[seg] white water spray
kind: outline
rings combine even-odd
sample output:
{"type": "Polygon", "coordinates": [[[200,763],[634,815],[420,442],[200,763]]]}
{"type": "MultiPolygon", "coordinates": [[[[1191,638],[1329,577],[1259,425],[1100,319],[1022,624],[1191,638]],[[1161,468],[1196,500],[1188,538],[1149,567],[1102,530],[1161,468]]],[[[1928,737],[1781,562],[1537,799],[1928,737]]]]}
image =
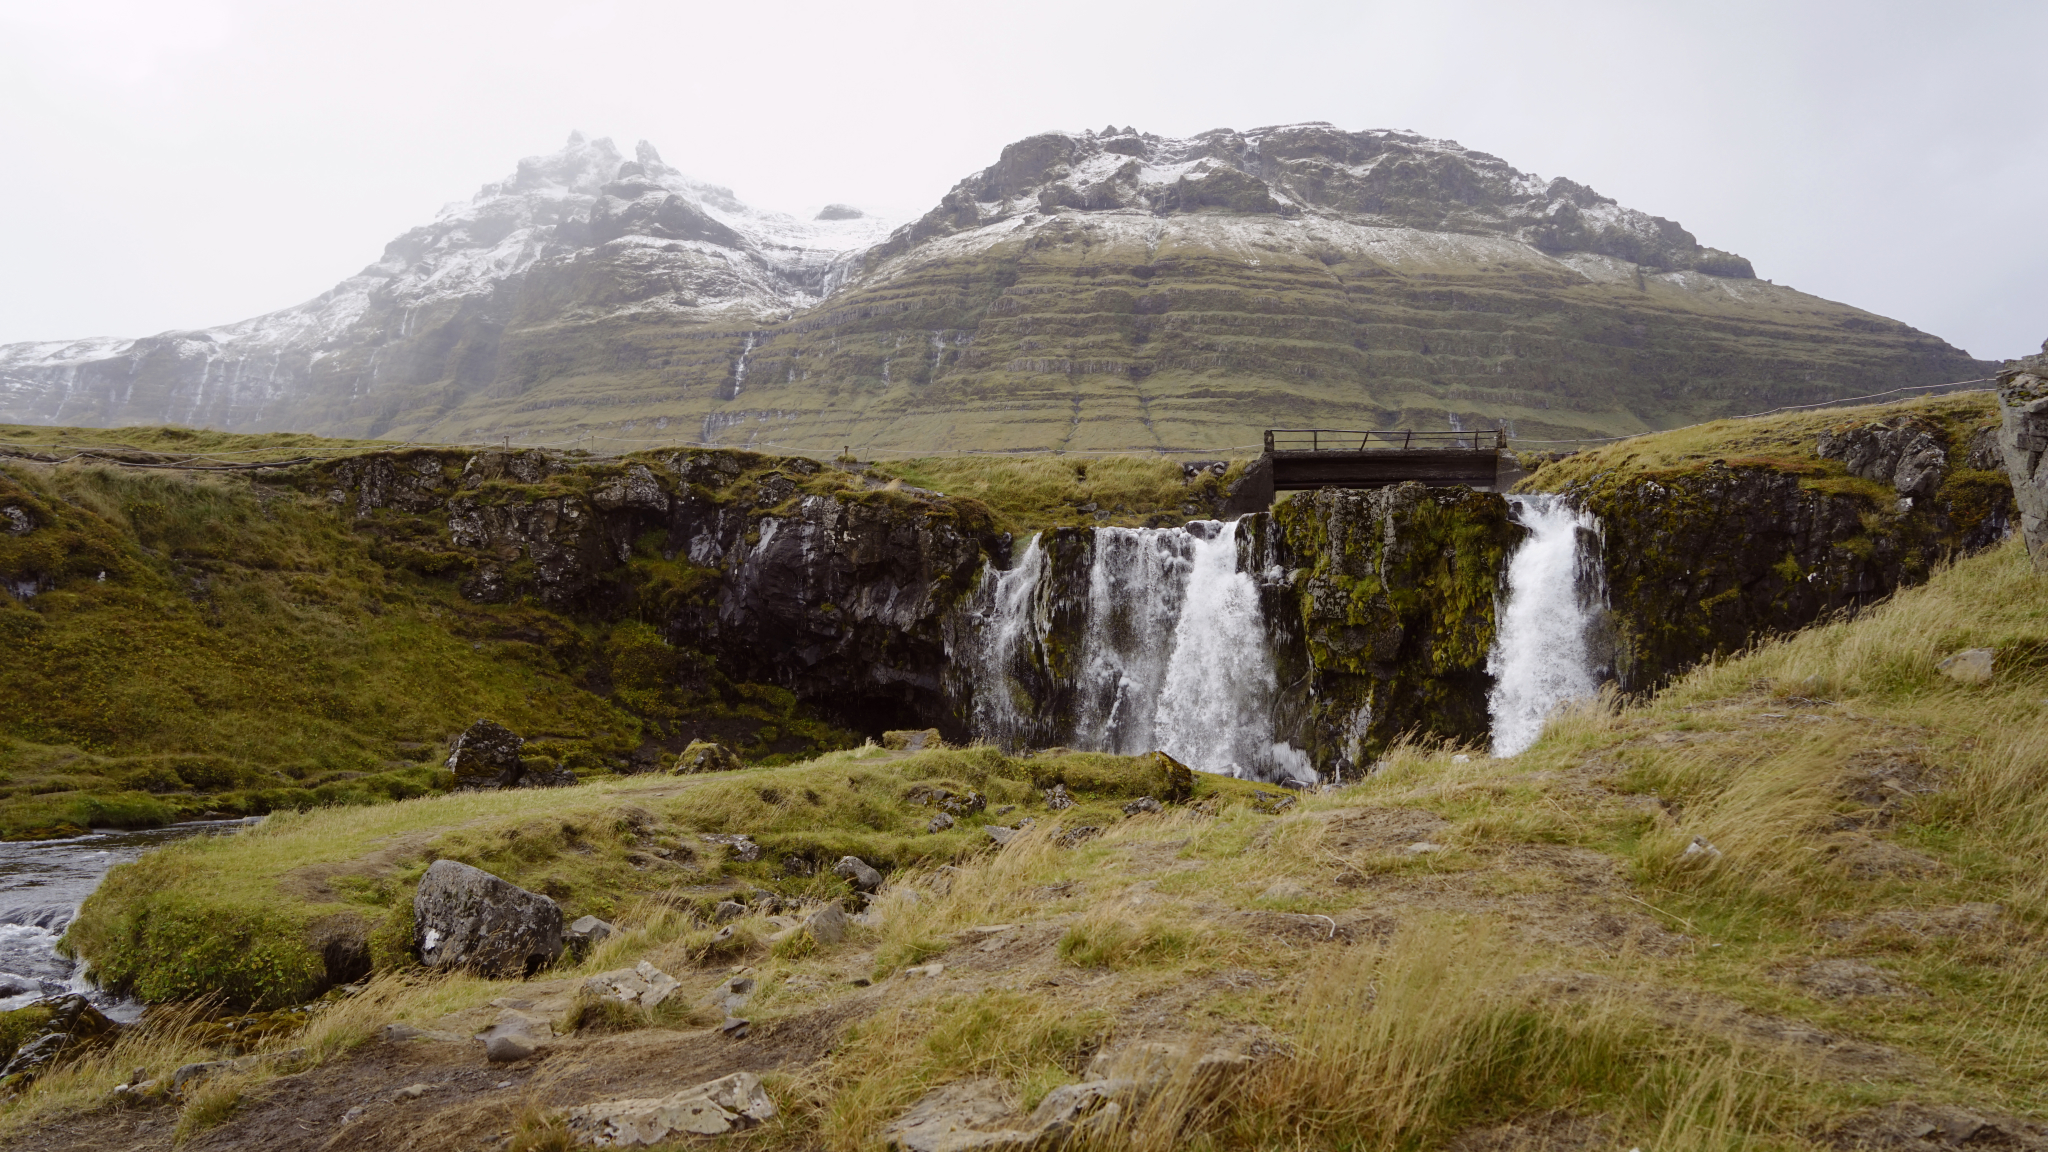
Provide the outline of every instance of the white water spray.
{"type": "Polygon", "coordinates": [[[1517,521],[1530,531],[1509,560],[1507,576],[1508,591],[1487,669],[1496,680],[1489,698],[1494,756],[1515,756],[1537,741],[1548,718],[1560,705],[1596,696],[1600,681],[1594,657],[1594,643],[1604,610],[1604,582],[1601,576],[1597,519],[1553,495],[1508,496],[1517,521]]]}

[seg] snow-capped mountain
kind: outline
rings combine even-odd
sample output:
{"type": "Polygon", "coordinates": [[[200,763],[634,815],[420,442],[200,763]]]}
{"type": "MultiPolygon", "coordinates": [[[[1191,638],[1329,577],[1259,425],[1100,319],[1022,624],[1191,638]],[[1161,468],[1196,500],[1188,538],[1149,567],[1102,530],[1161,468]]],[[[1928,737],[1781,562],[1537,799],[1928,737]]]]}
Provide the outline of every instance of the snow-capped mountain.
{"type": "Polygon", "coordinates": [[[1614,433],[1888,387],[1981,376],[1983,364],[1908,326],[1756,279],[1747,259],[1703,245],[1677,223],[1625,207],[1565,178],[1544,179],[1447,140],[1311,123],[1168,138],[1124,128],[1046,133],[1015,142],[912,222],[833,205],[808,220],[753,210],[725,188],[685,176],[642,142],[631,157],[581,134],[391,242],[380,259],[312,302],[206,331],[0,346],[0,421],[94,424],[154,422],[438,440],[514,439],[622,448],[674,440],[881,450],[1230,449],[1271,423],[1435,427],[1505,426],[1534,437],[1614,433]]]}
{"type": "Polygon", "coordinates": [[[645,140],[627,160],[610,140],[573,133],[561,151],[521,160],[515,172],[388,243],[381,259],[312,301],[237,323],[130,340],[104,338],[0,346],[0,418],[55,423],[161,421],[235,428],[299,426],[306,405],[328,410],[334,397],[308,394],[340,388],[347,398],[366,396],[425,333],[471,340],[533,275],[602,278],[601,288],[569,303],[558,318],[574,320],[642,315],[699,323],[729,318],[742,326],[808,309],[844,281],[861,256],[901,222],[837,206],[811,221],[751,209],[723,187],[692,179],[664,162],[645,140]]]}

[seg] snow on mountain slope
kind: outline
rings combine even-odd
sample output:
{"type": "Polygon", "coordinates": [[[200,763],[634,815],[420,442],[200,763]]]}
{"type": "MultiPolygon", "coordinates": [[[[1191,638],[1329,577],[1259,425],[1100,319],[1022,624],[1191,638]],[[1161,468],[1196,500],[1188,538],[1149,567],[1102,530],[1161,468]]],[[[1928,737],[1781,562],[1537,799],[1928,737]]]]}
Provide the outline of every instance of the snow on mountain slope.
{"type": "Polygon", "coordinates": [[[389,243],[381,259],[309,302],[239,322],[130,340],[106,338],[0,346],[0,418],[54,423],[125,418],[139,397],[152,419],[244,426],[277,417],[321,375],[321,364],[368,350],[367,378],[355,373],[344,387],[359,394],[380,381],[379,350],[400,344],[453,312],[485,310],[500,289],[541,269],[602,264],[611,275],[606,292],[570,304],[576,317],[650,315],[697,321],[726,317],[743,324],[782,318],[814,304],[846,279],[864,252],[902,221],[866,215],[805,221],[748,207],[725,188],[690,178],[668,164],[643,140],[630,161],[608,139],[572,134],[562,150],[522,160],[514,173],[389,243]],[[147,365],[178,377],[186,386],[154,402],[134,390],[147,365]]]}

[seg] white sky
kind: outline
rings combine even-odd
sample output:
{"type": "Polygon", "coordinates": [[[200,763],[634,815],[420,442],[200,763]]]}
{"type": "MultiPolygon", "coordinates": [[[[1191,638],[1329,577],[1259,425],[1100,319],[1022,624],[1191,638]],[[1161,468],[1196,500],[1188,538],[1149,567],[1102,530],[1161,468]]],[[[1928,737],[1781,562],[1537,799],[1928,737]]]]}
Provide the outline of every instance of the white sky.
{"type": "Polygon", "coordinates": [[[919,212],[1014,139],[1042,129],[1127,125],[1167,135],[1306,120],[1449,137],[1547,177],[1566,175],[1630,206],[1680,221],[1704,242],[1750,256],[1762,276],[1898,318],[1990,359],[2032,353],[2048,333],[2048,98],[2039,70],[2048,3],[1925,2],[1398,2],[1040,0],[1036,4],[489,1],[0,0],[0,341],[144,334],[227,322],[306,300],[375,259],[386,241],[580,129],[630,147],[646,137],[669,162],[760,207],[802,211],[832,200],[919,212]]]}

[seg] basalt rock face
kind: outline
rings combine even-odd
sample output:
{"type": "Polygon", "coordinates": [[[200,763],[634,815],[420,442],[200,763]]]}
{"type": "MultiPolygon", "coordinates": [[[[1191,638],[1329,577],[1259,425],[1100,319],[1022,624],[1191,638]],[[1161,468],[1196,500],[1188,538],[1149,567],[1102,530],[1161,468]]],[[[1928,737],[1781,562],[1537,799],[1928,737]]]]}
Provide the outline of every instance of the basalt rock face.
{"type": "Polygon", "coordinates": [[[1404,733],[1483,743],[1489,730],[1487,655],[1494,641],[1505,560],[1527,531],[1511,521],[1505,497],[1464,488],[1431,488],[1411,483],[1370,491],[1329,489],[1296,495],[1263,517],[1248,518],[1247,563],[1288,572],[1284,583],[1268,584],[1266,614],[1275,629],[1282,697],[1280,726],[1322,772],[1347,778],[1368,767],[1381,750],[1404,733]]]}
{"type": "Polygon", "coordinates": [[[1998,440],[2004,465],[2010,476],[2026,545],[2037,569],[2048,574],[2048,341],[2044,341],[2042,354],[2010,362],[1997,375],[2002,424],[1998,440]]]}
{"type": "Polygon", "coordinates": [[[455,581],[468,600],[493,604],[530,596],[552,611],[610,619],[628,611],[653,621],[676,649],[705,653],[728,678],[775,684],[858,730],[927,725],[964,738],[964,721],[940,687],[946,661],[943,619],[990,555],[1005,556],[1008,544],[976,503],[823,481],[840,477],[805,458],[776,459],[731,452],[678,452],[616,462],[593,462],[541,451],[468,453],[425,451],[360,457],[316,470],[308,482],[362,530],[383,533],[386,560],[455,581]]]}
{"type": "Polygon", "coordinates": [[[443,441],[590,442],[603,449],[666,442],[914,449],[1219,449],[1255,442],[1261,426],[1510,427],[1525,437],[1605,435],[1878,390],[1982,377],[1991,366],[1906,325],[1757,279],[1747,259],[1703,245],[1678,223],[1625,207],[1570,179],[1543,179],[1448,140],[1311,123],[1167,138],[1126,128],[1040,134],[1011,144],[916,222],[892,221],[837,204],[806,220],[749,209],[726,188],[685,177],[643,143],[632,155],[580,135],[390,243],[380,259],[313,301],[239,323],[133,339],[61,341],[0,347],[0,420],[82,424],[173,423],[443,441]]]}
{"type": "Polygon", "coordinates": [[[1738,651],[1766,636],[1796,630],[1839,610],[1875,603],[1902,586],[1920,582],[1940,559],[1981,549],[2003,538],[2011,528],[2011,491],[1997,475],[1951,465],[1940,428],[1895,420],[1831,431],[1817,446],[1822,456],[1844,455],[1866,485],[1831,483],[1810,473],[1764,465],[1714,463],[1698,469],[1652,474],[1607,474],[1563,489],[1567,495],[1598,515],[1604,539],[1604,566],[1616,643],[1615,671],[1620,689],[1649,691],[1700,660],[1738,651]]]}

